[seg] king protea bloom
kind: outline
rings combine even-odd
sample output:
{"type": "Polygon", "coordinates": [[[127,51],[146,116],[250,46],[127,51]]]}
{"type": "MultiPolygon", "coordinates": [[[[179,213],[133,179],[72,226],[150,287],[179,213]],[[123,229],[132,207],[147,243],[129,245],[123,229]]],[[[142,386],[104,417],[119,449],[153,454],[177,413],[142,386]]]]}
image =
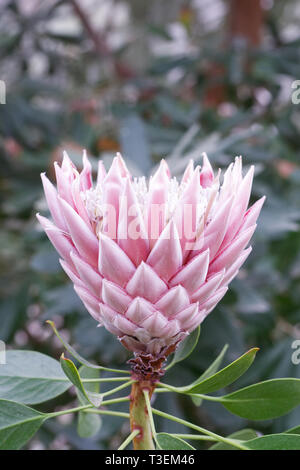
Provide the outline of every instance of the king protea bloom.
{"type": "Polygon", "coordinates": [[[90,162],[84,152],[82,172],[78,170],[65,153],[61,167],[55,163],[57,190],[43,173],[42,180],[46,198],[53,222],[38,214],[38,218],[50,240],[61,257],[61,265],[73,283],[75,290],[92,317],[118,338],[124,346],[139,356],[161,357],[174,350],[177,344],[196,328],[223,298],[230,282],[236,275],[252,250],[247,246],[256,228],[256,221],[264,201],[263,197],[248,209],[254,170],[252,166],[243,178],[241,157],[236,158],[221,177],[220,172],[215,176],[207,156],[203,154],[203,165],[194,167],[193,162],[189,163],[180,182],[171,175],[167,164],[163,159],[155,174],[147,181],[145,177],[133,178],[120,155],[115,157],[107,174],[100,160],[97,181],[93,184],[90,162]]]}

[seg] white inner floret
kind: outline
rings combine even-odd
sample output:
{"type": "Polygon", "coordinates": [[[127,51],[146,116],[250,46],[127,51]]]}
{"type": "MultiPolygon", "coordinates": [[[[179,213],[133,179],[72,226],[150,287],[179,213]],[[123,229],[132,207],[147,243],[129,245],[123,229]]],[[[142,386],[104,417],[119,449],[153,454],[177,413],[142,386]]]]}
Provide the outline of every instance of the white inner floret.
{"type": "Polygon", "coordinates": [[[139,204],[142,214],[144,214],[147,201],[148,192],[147,181],[144,175],[143,177],[134,177],[133,182],[133,188],[135,192],[137,200],[139,204]]]}
{"type": "Polygon", "coordinates": [[[100,184],[95,187],[88,190],[81,192],[81,196],[91,221],[98,223],[103,217],[103,192],[100,184]]]}
{"type": "MultiPolygon", "coordinates": [[[[98,237],[103,229],[103,217],[107,208],[104,201],[103,183],[100,183],[94,188],[81,192],[81,196],[86,208],[89,218],[95,225],[95,230],[98,237]]],[[[210,217],[208,213],[213,212],[216,201],[219,188],[219,183],[217,182],[210,187],[206,188],[202,188],[197,209],[197,225],[202,226],[205,218],[205,223],[209,222],[210,217]]],[[[164,208],[164,224],[166,225],[173,216],[181,198],[187,186],[188,182],[183,182],[179,183],[175,176],[169,182],[167,190],[167,196],[164,208]]],[[[146,213],[149,208],[148,198],[149,194],[149,184],[145,176],[133,178],[132,184],[141,213],[146,222],[146,213]]]]}

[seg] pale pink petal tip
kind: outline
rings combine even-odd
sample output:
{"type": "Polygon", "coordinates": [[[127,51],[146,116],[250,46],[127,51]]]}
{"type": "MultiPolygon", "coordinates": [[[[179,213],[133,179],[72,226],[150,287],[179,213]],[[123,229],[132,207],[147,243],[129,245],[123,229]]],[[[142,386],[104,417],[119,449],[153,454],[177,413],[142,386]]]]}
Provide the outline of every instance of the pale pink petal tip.
{"type": "Polygon", "coordinates": [[[200,180],[201,186],[205,188],[211,186],[213,182],[214,178],[214,175],[212,167],[206,154],[207,153],[203,153],[203,162],[201,171],[200,176],[200,180]]]}

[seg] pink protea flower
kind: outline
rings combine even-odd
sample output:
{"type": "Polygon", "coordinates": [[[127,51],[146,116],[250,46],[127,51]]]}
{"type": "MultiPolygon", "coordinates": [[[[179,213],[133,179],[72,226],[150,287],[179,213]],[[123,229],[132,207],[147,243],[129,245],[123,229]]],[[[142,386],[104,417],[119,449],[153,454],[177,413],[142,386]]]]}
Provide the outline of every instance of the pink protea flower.
{"type": "Polygon", "coordinates": [[[49,238],[61,257],[61,265],[74,284],[74,288],[87,309],[97,322],[119,338],[123,345],[138,355],[150,355],[155,358],[163,356],[174,350],[177,344],[200,324],[226,293],[229,283],[236,275],[251,251],[251,247],[246,248],[256,228],[256,222],[265,198],[259,200],[247,210],[251,191],[254,168],[250,168],[243,178],[241,157],[236,158],[226,171],[220,184],[220,171],[215,177],[206,154],[203,158],[203,166],[194,168],[192,162],[188,165],[180,183],[172,177],[164,159],[148,183],[144,177],[132,178],[121,156],[116,156],[107,174],[100,160],[96,183],[93,187],[91,166],[85,154],[83,158],[83,168],[80,173],[65,153],[62,165],[55,164],[57,191],[44,174],[41,175],[47,201],[53,222],[37,214],[38,218],[49,238]]]}

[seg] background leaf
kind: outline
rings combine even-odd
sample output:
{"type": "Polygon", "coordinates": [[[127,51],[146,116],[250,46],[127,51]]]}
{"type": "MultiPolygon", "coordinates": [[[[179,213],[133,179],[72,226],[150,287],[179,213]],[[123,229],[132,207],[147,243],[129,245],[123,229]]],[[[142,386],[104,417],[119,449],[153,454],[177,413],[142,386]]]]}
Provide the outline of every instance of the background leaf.
{"type": "Polygon", "coordinates": [[[283,415],[287,413],[300,404],[300,379],[286,378],[288,379],[275,379],[255,384],[236,391],[223,397],[224,401],[222,401],[223,406],[233,413],[244,418],[252,420],[262,420],[271,419],[283,415]]]}
{"type": "Polygon", "coordinates": [[[85,404],[91,404],[96,407],[100,406],[102,400],[102,396],[98,393],[94,393],[93,391],[88,391],[82,383],[81,378],[77,369],[74,363],[70,359],[66,358],[62,355],[60,360],[61,366],[66,375],[76,388],[77,392],[80,396],[80,401],[85,404]]]}
{"type": "Polygon", "coordinates": [[[276,434],[263,436],[249,441],[245,444],[249,449],[256,450],[300,450],[300,435],[286,434],[282,434],[276,434]]]}
{"type": "Polygon", "coordinates": [[[188,357],[192,352],[196,346],[198,342],[200,334],[200,324],[196,329],[181,342],[175,352],[173,358],[171,362],[166,368],[167,370],[172,367],[177,363],[182,361],[188,357]]]}
{"type": "Polygon", "coordinates": [[[101,427],[102,423],[101,417],[98,415],[90,413],[85,413],[81,411],[78,413],[77,424],[77,432],[80,437],[84,438],[88,438],[92,437],[97,434],[101,427]]]}
{"type": "MultiPolygon", "coordinates": [[[[79,412],[77,422],[77,431],[79,436],[84,438],[88,438],[94,436],[100,429],[102,424],[102,420],[100,416],[96,414],[90,413],[79,412]]],[[[100,370],[92,369],[83,365],[79,369],[78,371],[82,379],[95,379],[100,377],[100,370]]],[[[83,384],[86,391],[94,393],[99,394],[100,390],[100,382],[88,382],[83,384]]],[[[78,393],[78,389],[76,389],[78,398],[83,405],[86,404],[86,400],[83,398],[81,393],[78,393]]]]}
{"type": "Polygon", "coordinates": [[[291,434],[289,433],[294,434],[300,434],[300,426],[295,426],[297,427],[294,427],[288,430],[284,431],[285,435],[286,433],[291,434]]]}
{"type": "MultiPolygon", "coordinates": [[[[209,377],[218,371],[219,368],[222,362],[228,348],[228,345],[225,345],[222,350],[218,356],[199,378],[198,381],[199,382],[209,377]]],[[[193,403],[197,406],[201,406],[203,399],[195,396],[193,396],[192,399],[193,403]]]]}
{"type": "Polygon", "coordinates": [[[199,378],[197,381],[199,383],[215,374],[218,370],[222,362],[228,348],[228,345],[225,345],[222,350],[218,356],[212,363],[199,378]]]}
{"type": "Polygon", "coordinates": [[[0,399],[0,450],[16,450],[21,448],[37,431],[46,417],[46,415],[24,405],[16,402],[0,399]]]}
{"type": "Polygon", "coordinates": [[[158,433],[157,435],[157,439],[160,446],[162,450],[193,450],[194,448],[189,444],[182,439],[177,437],[171,436],[170,434],[164,433],[158,433]]]}
{"type": "Polygon", "coordinates": [[[258,348],[253,348],[240,357],[230,364],[216,373],[205,379],[200,381],[196,380],[193,384],[183,387],[178,388],[185,393],[194,394],[205,394],[214,392],[223,388],[237,380],[242,374],[244,374],[251,365],[255,358],[256,353],[258,350],[258,348]]]}
{"type": "MultiPolygon", "coordinates": [[[[238,431],[227,436],[229,438],[244,441],[252,440],[257,437],[257,432],[251,429],[243,429],[239,431],[238,431]]],[[[217,443],[211,446],[209,450],[237,450],[237,448],[226,443],[220,442],[217,443]]]]}
{"type": "Polygon", "coordinates": [[[44,402],[53,398],[65,392],[71,385],[62,372],[59,362],[50,357],[35,351],[17,350],[9,350],[6,354],[6,364],[0,365],[0,398],[2,398],[27,404],[35,404],[44,402]]]}

